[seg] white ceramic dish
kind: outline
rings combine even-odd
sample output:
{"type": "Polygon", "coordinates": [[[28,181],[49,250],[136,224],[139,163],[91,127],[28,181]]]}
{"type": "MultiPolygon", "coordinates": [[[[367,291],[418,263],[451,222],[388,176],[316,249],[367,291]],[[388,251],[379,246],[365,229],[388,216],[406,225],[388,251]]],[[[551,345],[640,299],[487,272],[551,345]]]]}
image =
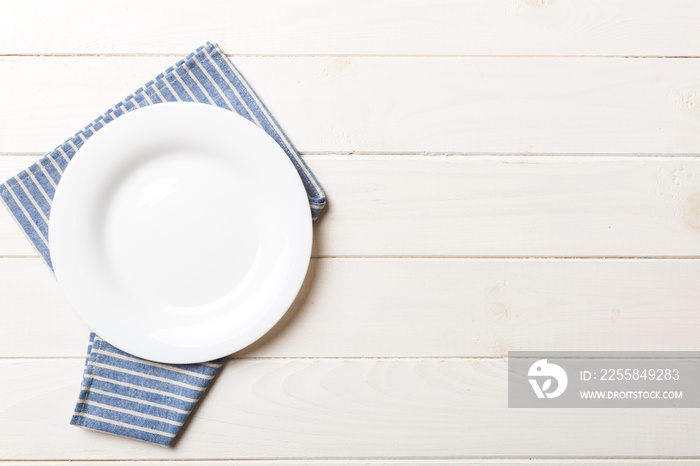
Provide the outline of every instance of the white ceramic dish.
{"type": "Polygon", "coordinates": [[[168,363],[188,363],[208,361],[239,351],[262,336],[283,316],[299,291],[308,268],[312,241],[312,223],[306,192],[293,164],[274,140],[254,124],[232,112],[208,105],[189,103],[164,103],[133,111],[102,128],[78,150],[56,190],[50,217],[49,239],[54,272],[71,306],[92,330],[118,348],[141,358],[168,363]]]}

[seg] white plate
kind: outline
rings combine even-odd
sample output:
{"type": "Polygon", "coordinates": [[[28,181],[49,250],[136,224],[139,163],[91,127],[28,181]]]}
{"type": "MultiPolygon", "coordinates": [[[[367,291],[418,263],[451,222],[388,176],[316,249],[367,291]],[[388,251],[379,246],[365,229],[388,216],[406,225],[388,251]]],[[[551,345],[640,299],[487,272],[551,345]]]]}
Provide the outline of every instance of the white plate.
{"type": "Polygon", "coordinates": [[[273,327],[291,305],[304,280],[311,254],[312,224],[307,196],[297,170],[278,144],[261,129],[237,114],[213,106],[193,103],[163,103],[132,111],[101,129],[80,148],[67,169],[55,193],[50,218],[49,241],[54,272],[71,306],[93,331],[118,348],[147,360],[172,363],[202,362],[228,355],[249,345],[273,327]]]}

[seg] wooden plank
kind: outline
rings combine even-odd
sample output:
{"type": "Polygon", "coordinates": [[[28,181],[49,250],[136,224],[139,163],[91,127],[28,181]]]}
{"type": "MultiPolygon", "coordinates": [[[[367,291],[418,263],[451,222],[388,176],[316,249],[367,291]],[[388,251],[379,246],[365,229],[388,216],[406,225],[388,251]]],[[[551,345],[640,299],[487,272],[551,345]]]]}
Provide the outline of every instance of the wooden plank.
{"type": "MultiPolygon", "coordinates": [[[[427,153],[472,153],[689,154],[700,154],[700,139],[696,137],[700,124],[700,91],[694,77],[700,74],[700,59],[549,58],[303,57],[237,57],[235,61],[301,152],[427,153]]],[[[46,152],[176,60],[172,57],[5,57],[0,60],[0,88],[9,90],[0,94],[0,152],[46,152]]]]}
{"type": "Polygon", "coordinates": [[[96,9],[91,2],[84,0],[63,5],[47,0],[15,2],[4,0],[1,4],[0,29],[4,31],[0,54],[74,54],[185,53],[204,40],[217,40],[230,54],[317,54],[474,55],[572,55],[659,56],[700,55],[700,34],[696,26],[700,18],[700,10],[693,0],[668,0],[661,2],[650,0],[579,0],[575,1],[511,0],[495,2],[488,0],[461,0],[386,2],[343,0],[318,2],[311,0],[269,0],[253,2],[217,0],[201,1],[195,5],[184,0],[140,2],[133,0],[96,9]]]}
{"type": "Polygon", "coordinates": [[[225,366],[174,449],[165,449],[127,439],[87,431],[67,425],[76,399],[83,362],[79,360],[0,360],[0,457],[4,459],[182,459],[254,459],[439,458],[482,457],[561,458],[680,457],[700,455],[700,420],[695,409],[507,409],[507,364],[501,360],[372,359],[276,360],[232,360],[225,366]]]}
{"type": "MultiPolygon", "coordinates": [[[[327,192],[330,206],[316,227],[314,257],[354,256],[533,256],[546,257],[623,256],[644,257],[671,256],[700,257],[700,178],[700,159],[688,157],[584,157],[512,156],[490,157],[464,156],[435,157],[419,156],[305,156],[327,192]]],[[[0,256],[35,256],[35,252],[5,209],[0,209],[0,256]]],[[[0,179],[7,179],[34,161],[36,157],[0,156],[0,179]]]]}
{"type": "MultiPolygon", "coordinates": [[[[501,357],[511,350],[650,350],[697,350],[698,313],[700,260],[526,260],[440,259],[313,259],[307,280],[292,308],[278,325],[261,340],[236,356],[243,357],[501,357]]],[[[0,259],[0,314],[4,320],[0,328],[0,357],[83,357],[89,332],[67,304],[51,274],[39,259],[0,259]]]]}
{"type": "Polygon", "coordinates": [[[354,255],[417,256],[561,256],[700,256],[700,178],[700,159],[586,157],[448,157],[329,158],[309,160],[327,190],[329,205],[317,228],[316,254],[320,256],[354,255]]]}

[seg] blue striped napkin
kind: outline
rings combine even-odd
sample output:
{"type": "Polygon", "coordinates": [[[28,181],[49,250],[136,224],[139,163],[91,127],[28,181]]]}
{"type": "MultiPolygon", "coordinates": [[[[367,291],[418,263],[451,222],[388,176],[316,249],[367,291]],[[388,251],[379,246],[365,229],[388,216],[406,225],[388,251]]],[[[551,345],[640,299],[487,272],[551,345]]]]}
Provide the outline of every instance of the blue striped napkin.
{"type": "MultiPolygon", "coordinates": [[[[313,221],[317,219],[325,204],[325,193],[282,130],[245,79],[222,52],[216,44],[206,43],[116,105],[27,169],[0,185],[0,196],[47,264],[51,267],[48,239],[48,221],[55,190],[67,165],[84,142],[103,126],[131,110],[162,102],[191,101],[214,105],[234,111],[260,126],[282,147],[298,171],[308,194],[313,221]]],[[[227,358],[199,364],[161,364],[134,357],[116,348],[92,333],[79,398],[70,424],[166,446],[171,444],[190,413],[227,358]]]]}

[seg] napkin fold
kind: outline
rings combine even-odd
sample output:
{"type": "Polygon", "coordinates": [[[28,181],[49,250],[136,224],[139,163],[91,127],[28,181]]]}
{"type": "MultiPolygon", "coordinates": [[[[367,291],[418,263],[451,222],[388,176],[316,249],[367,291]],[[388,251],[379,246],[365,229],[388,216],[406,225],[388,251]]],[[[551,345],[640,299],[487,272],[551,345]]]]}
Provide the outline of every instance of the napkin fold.
{"type": "MultiPolygon", "coordinates": [[[[111,121],[132,110],[161,102],[191,101],[214,105],[236,112],[261,127],[280,145],[294,165],[307,191],[313,222],[317,219],[325,205],[325,193],[312,173],[250,85],[215,43],[206,43],[124,99],[30,167],[0,185],[0,197],[46,263],[52,268],[48,240],[48,226],[52,200],[61,177],[74,154],[88,138],[111,121]]],[[[93,333],[90,338],[80,394],[70,424],[166,446],[171,445],[189,415],[224,363],[226,358],[199,364],[162,364],[135,357],[116,348],[93,333]]]]}

